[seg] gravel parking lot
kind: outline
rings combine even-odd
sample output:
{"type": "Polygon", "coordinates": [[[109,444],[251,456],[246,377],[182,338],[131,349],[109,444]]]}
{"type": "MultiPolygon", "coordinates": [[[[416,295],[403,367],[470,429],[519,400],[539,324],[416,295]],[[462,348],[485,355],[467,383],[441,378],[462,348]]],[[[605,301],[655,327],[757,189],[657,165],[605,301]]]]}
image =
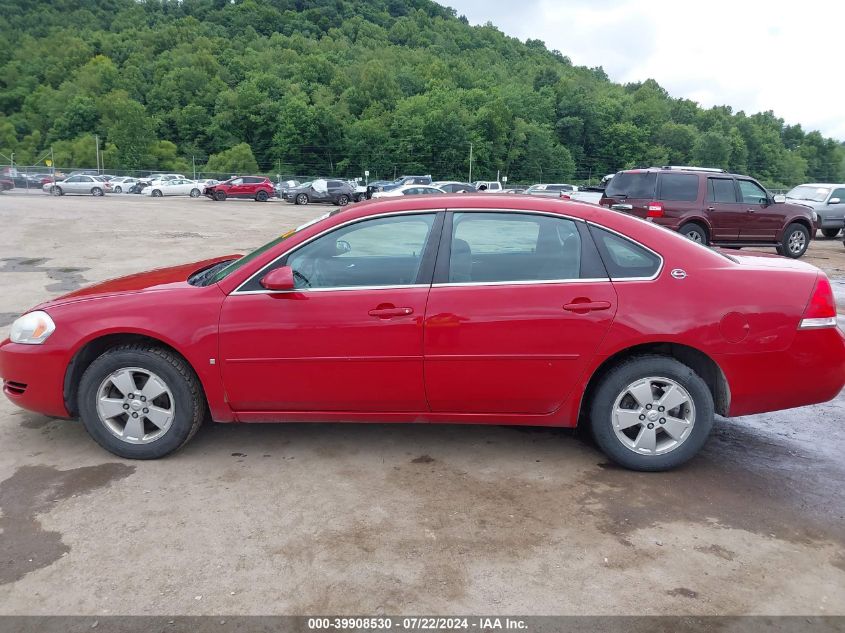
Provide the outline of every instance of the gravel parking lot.
{"type": "MultiPolygon", "coordinates": [[[[699,457],[675,472],[652,474],[624,471],[609,464],[587,440],[568,430],[471,426],[350,424],[206,425],[184,450],[156,463],[116,459],[89,439],[80,423],[50,419],[16,409],[3,397],[0,410],[0,614],[311,614],[315,613],[719,614],[845,614],[845,391],[832,403],[779,413],[717,421],[713,438],[699,457]]],[[[0,194],[0,337],[21,310],[90,282],[143,270],[253,248],[333,207],[112,195],[103,198],[0,194]]],[[[839,239],[813,242],[806,260],[824,268],[836,283],[841,310],[845,304],[845,249],[839,239]]]]}

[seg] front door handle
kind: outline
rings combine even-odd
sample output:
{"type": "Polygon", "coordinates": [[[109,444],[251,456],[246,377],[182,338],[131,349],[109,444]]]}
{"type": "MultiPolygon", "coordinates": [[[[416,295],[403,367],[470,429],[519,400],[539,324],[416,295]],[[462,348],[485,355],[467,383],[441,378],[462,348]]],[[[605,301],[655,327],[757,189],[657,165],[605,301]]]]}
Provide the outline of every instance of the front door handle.
{"type": "Polygon", "coordinates": [[[380,306],[374,309],[373,309],[368,312],[369,315],[377,318],[386,319],[395,317],[406,316],[413,314],[413,308],[408,307],[380,306]]]}
{"type": "Polygon", "coordinates": [[[755,213],[755,210],[754,209],[747,209],[747,213],[753,213],[751,214],[755,213]]]}
{"type": "Polygon", "coordinates": [[[563,309],[571,312],[583,314],[594,311],[606,310],[611,308],[611,303],[607,301],[576,301],[563,305],[563,309]]]}

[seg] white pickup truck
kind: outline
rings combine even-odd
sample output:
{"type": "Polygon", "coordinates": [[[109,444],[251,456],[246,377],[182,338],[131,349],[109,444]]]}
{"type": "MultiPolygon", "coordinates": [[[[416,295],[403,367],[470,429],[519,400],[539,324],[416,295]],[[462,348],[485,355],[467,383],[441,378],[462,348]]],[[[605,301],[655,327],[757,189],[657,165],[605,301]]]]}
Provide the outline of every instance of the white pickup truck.
{"type": "Polygon", "coordinates": [[[568,199],[595,204],[598,204],[603,195],[606,188],[614,174],[609,174],[602,179],[599,185],[593,186],[579,187],[579,191],[567,192],[562,192],[561,198],[568,199]]]}

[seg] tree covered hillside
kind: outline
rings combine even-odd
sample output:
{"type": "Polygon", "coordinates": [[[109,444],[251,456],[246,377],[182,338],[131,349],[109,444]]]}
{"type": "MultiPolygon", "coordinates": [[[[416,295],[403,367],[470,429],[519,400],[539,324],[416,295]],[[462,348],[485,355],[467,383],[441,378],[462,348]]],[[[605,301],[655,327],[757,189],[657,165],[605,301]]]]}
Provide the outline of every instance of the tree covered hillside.
{"type": "Polygon", "coordinates": [[[25,165],[53,146],[57,165],[94,166],[94,134],[101,138],[107,170],[148,168],[187,171],[193,157],[210,170],[357,176],[369,168],[372,177],[419,172],[466,179],[472,143],[474,177],[493,178],[499,170],[513,182],[583,180],[633,165],[698,164],[749,173],[772,185],[845,180],[845,150],[838,142],[784,123],[771,112],[749,115],[723,107],[705,110],[688,100],[673,98],[653,80],[623,86],[610,82],[601,68],[574,67],[564,53],[547,50],[541,41],[519,42],[490,26],[472,27],[451,9],[422,0],[0,0],[0,152],[25,165]]]}

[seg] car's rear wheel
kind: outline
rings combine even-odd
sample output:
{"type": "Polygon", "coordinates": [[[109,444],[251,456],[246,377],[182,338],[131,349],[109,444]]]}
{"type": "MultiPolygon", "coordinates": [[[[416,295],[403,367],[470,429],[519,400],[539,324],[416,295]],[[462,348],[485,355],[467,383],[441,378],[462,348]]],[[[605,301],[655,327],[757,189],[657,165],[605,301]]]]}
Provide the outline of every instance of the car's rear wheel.
{"type": "Polygon", "coordinates": [[[706,229],[697,223],[690,222],[681,226],[679,232],[685,237],[697,243],[708,244],[708,237],[706,229]]]}
{"type": "Polygon", "coordinates": [[[95,187],[91,189],[91,194],[96,197],[99,197],[104,195],[104,193],[102,189],[98,187],[95,187]]]}
{"type": "Polygon", "coordinates": [[[214,199],[218,201],[225,201],[227,196],[226,192],[222,191],[216,191],[214,194],[214,199]]]}
{"type": "Polygon", "coordinates": [[[659,471],[671,469],[689,460],[701,449],[708,437],[713,424],[714,412],[713,397],[704,380],[687,366],[672,358],[653,355],[632,358],[617,365],[604,376],[594,393],[590,413],[591,431],[598,445],[611,460],[624,467],[642,471],[659,471]]]}
{"type": "Polygon", "coordinates": [[[822,233],[825,238],[833,239],[837,237],[841,229],[835,228],[829,228],[827,229],[822,229],[822,233]]]}
{"type": "Polygon", "coordinates": [[[794,223],[789,225],[784,233],[781,243],[777,248],[777,252],[790,258],[799,258],[804,255],[809,245],[810,237],[808,229],[802,224],[794,223]]]}
{"type": "Polygon", "coordinates": [[[55,185],[51,187],[50,191],[51,195],[55,195],[60,196],[64,193],[61,187],[55,185]]]}
{"type": "Polygon", "coordinates": [[[266,191],[260,190],[256,195],[256,201],[262,202],[266,202],[267,201],[269,196],[268,195],[266,191]]]}
{"type": "Polygon", "coordinates": [[[190,439],[199,427],[206,414],[206,407],[199,381],[192,370],[182,358],[165,349],[142,345],[124,345],[106,351],[87,368],[79,384],[78,399],[81,417],[87,431],[101,446],[121,457],[133,459],[152,459],[162,457],[178,449],[190,439]]]}
{"type": "Polygon", "coordinates": [[[196,188],[195,188],[190,191],[190,197],[194,198],[198,198],[201,194],[200,190],[196,188]]]}
{"type": "Polygon", "coordinates": [[[122,187],[118,185],[114,187],[113,192],[118,194],[122,193],[122,187]]]}
{"type": "Polygon", "coordinates": [[[349,198],[346,194],[342,194],[338,197],[337,201],[337,205],[340,206],[346,206],[349,202],[349,198]]]}
{"type": "Polygon", "coordinates": [[[303,205],[308,204],[309,200],[307,195],[303,193],[304,194],[298,194],[295,199],[296,204],[301,205],[303,205]]]}

